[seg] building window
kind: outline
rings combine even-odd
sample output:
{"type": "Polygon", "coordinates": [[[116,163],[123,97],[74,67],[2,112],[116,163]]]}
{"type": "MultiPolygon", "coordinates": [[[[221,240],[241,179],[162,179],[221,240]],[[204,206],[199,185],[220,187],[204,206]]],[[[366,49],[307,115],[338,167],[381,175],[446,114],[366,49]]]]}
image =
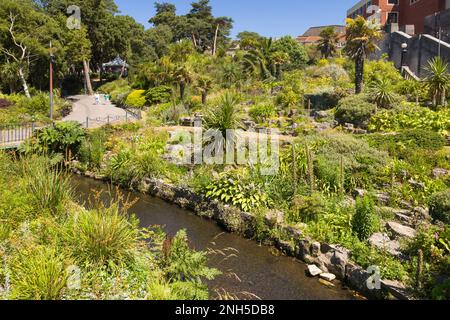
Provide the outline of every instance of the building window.
{"type": "Polygon", "coordinates": [[[410,5],[412,5],[420,1],[421,0],[410,0],[410,5]]]}
{"type": "Polygon", "coordinates": [[[394,5],[398,5],[399,0],[388,0],[388,4],[394,5]]]}
{"type": "Polygon", "coordinates": [[[398,12],[391,12],[389,13],[388,14],[387,23],[390,24],[394,23],[398,24],[398,12]]]}

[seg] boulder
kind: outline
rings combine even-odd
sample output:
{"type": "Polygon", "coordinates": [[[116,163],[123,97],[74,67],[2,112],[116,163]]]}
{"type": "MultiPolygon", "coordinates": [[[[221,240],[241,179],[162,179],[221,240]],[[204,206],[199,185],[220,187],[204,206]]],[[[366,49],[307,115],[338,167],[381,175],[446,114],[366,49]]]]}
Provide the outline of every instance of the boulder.
{"type": "Polygon", "coordinates": [[[412,226],[414,222],[413,223],[413,218],[407,215],[405,215],[400,213],[396,213],[396,219],[405,224],[409,226],[412,226]]]}
{"type": "Polygon", "coordinates": [[[271,210],[267,212],[265,216],[266,223],[269,227],[273,227],[277,225],[280,225],[284,223],[284,212],[277,210],[271,210]]]}
{"type": "Polygon", "coordinates": [[[376,196],[377,201],[381,204],[386,205],[388,205],[390,201],[390,196],[386,193],[377,193],[376,196]]]}
{"type": "Polygon", "coordinates": [[[424,190],[426,188],[425,183],[417,181],[412,178],[408,180],[408,183],[415,189],[420,190],[424,190]]]}
{"type": "Polygon", "coordinates": [[[320,242],[314,242],[311,244],[311,248],[310,251],[312,256],[316,257],[320,254],[321,246],[320,242]]]}
{"type": "Polygon", "coordinates": [[[368,240],[371,245],[382,250],[386,251],[392,255],[398,257],[401,255],[400,248],[400,244],[399,242],[395,240],[391,240],[388,236],[388,235],[381,233],[375,233],[368,240]]]}
{"type": "Polygon", "coordinates": [[[397,281],[387,280],[382,280],[381,283],[382,288],[391,294],[396,298],[400,300],[411,300],[411,296],[407,291],[407,289],[404,284],[401,283],[397,281]]]}
{"type": "Polygon", "coordinates": [[[354,198],[363,197],[367,194],[367,191],[363,189],[355,189],[352,194],[354,198]]]}
{"type": "Polygon", "coordinates": [[[395,238],[399,237],[414,238],[416,235],[416,231],[412,228],[393,221],[390,221],[386,223],[386,225],[387,229],[392,233],[395,238]]]}
{"type": "Polygon", "coordinates": [[[327,281],[331,282],[335,280],[336,278],[336,276],[334,274],[330,273],[322,273],[320,274],[320,278],[321,278],[327,281]]]}
{"type": "Polygon", "coordinates": [[[429,213],[429,209],[427,208],[419,207],[415,207],[413,210],[414,213],[417,218],[425,220],[431,220],[431,217],[429,213]]]}
{"type": "Polygon", "coordinates": [[[435,168],[434,170],[433,168],[432,174],[434,178],[439,178],[443,177],[450,176],[450,170],[448,170],[441,168],[435,168]]]}
{"type": "Polygon", "coordinates": [[[315,277],[323,273],[323,271],[315,265],[313,263],[312,265],[308,265],[307,268],[308,268],[308,272],[311,276],[315,277]]]}

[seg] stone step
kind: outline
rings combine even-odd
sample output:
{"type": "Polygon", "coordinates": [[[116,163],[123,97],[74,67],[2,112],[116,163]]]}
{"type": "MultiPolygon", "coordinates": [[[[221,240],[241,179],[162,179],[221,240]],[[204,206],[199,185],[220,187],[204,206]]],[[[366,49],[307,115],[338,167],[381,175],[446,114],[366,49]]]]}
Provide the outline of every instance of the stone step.
{"type": "Polygon", "coordinates": [[[402,237],[410,238],[414,238],[416,235],[416,230],[412,228],[393,221],[386,222],[386,226],[389,232],[391,232],[395,238],[402,237]]]}

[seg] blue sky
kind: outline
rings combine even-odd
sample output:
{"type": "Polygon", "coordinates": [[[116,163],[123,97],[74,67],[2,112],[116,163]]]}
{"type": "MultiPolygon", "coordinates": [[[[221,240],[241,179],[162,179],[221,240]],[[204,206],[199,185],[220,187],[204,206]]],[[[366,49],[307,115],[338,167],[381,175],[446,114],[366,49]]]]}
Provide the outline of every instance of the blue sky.
{"type": "MultiPolygon", "coordinates": [[[[214,16],[229,16],[235,21],[234,25],[233,36],[242,31],[255,31],[265,36],[277,37],[285,35],[297,36],[303,33],[308,27],[313,26],[332,24],[344,24],[346,11],[355,4],[358,0],[211,0],[214,16]]],[[[148,27],[150,27],[147,21],[155,12],[153,5],[156,0],[115,0],[122,14],[133,16],[136,20],[148,27]]],[[[170,2],[176,5],[179,14],[185,14],[190,8],[190,4],[194,0],[167,0],[166,2],[170,2]]]]}

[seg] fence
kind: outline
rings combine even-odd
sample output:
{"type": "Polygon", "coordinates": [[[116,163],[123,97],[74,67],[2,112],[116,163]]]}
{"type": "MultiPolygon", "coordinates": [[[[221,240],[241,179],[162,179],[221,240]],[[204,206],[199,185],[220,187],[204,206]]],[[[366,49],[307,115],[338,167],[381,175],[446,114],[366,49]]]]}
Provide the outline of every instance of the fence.
{"type": "Polygon", "coordinates": [[[140,110],[136,109],[129,109],[125,109],[126,113],[122,116],[110,116],[93,118],[87,117],[85,121],[80,123],[85,129],[101,127],[105,125],[116,124],[125,122],[126,123],[133,121],[142,119],[142,115],[140,110]]]}
{"type": "Polygon", "coordinates": [[[18,144],[29,138],[33,136],[33,134],[37,128],[35,123],[30,123],[28,124],[6,125],[0,125],[0,146],[6,146],[18,144]]]}

